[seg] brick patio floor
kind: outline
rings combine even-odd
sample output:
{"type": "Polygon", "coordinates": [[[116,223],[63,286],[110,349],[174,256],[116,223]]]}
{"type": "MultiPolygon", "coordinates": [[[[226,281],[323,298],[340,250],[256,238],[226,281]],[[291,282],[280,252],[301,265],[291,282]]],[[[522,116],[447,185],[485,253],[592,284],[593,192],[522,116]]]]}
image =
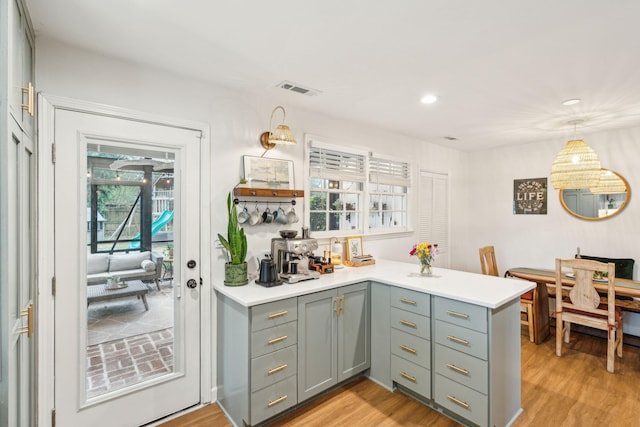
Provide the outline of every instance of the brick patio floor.
{"type": "Polygon", "coordinates": [[[161,330],[89,346],[87,350],[87,394],[88,398],[136,384],[155,377],[173,372],[174,367],[173,352],[173,327],[161,330]]]}

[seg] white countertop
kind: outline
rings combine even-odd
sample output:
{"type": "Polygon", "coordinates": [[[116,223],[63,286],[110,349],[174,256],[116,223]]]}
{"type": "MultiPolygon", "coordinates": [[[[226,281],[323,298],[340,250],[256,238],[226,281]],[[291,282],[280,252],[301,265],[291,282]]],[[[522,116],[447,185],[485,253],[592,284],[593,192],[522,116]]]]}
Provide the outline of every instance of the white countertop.
{"type": "Polygon", "coordinates": [[[381,260],[377,260],[375,265],[359,267],[346,267],[329,274],[324,274],[318,279],[308,280],[293,284],[288,284],[272,287],[263,287],[251,281],[248,285],[235,287],[226,286],[221,283],[213,285],[215,290],[244,306],[249,307],[274,301],[330,289],[369,280],[466,302],[494,309],[518,297],[523,293],[536,287],[535,283],[517,279],[503,278],[434,267],[432,276],[426,277],[418,275],[420,264],[381,260]]]}

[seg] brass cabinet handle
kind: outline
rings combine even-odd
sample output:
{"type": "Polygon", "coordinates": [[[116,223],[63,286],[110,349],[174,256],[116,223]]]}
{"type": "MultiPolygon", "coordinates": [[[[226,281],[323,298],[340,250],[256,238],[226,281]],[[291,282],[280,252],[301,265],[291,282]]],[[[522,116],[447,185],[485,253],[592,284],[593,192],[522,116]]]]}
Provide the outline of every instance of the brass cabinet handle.
{"type": "Polygon", "coordinates": [[[345,296],[343,296],[345,295],[341,296],[341,311],[343,315],[345,311],[345,296]]]}
{"type": "Polygon", "coordinates": [[[268,403],[268,407],[272,407],[272,406],[282,402],[282,401],[286,400],[288,396],[286,395],[284,395],[273,401],[271,401],[268,403]]]}
{"type": "Polygon", "coordinates": [[[415,323],[405,320],[400,320],[400,323],[406,326],[407,326],[411,327],[416,328],[417,325],[415,323]]]}
{"type": "Polygon", "coordinates": [[[452,315],[457,317],[466,318],[464,319],[469,318],[469,315],[467,314],[461,313],[451,310],[447,310],[447,314],[452,315]]]}
{"type": "Polygon", "coordinates": [[[448,334],[447,339],[448,339],[455,342],[467,345],[469,344],[469,341],[453,336],[449,335],[448,334]]]}
{"type": "Polygon", "coordinates": [[[31,82],[29,82],[27,87],[26,88],[22,88],[22,92],[23,94],[27,94],[27,103],[21,105],[22,110],[26,110],[30,116],[34,117],[34,88],[31,82]]]}
{"type": "Polygon", "coordinates": [[[400,302],[408,304],[415,305],[417,304],[416,301],[411,300],[404,298],[400,298],[400,302]]]}
{"type": "Polygon", "coordinates": [[[417,380],[416,378],[404,372],[400,372],[400,375],[405,378],[415,383],[417,380]]]}
{"type": "Polygon", "coordinates": [[[400,344],[399,347],[404,350],[411,353],[415,354],[416,352],[416,350],[412,348],[402,344],[400,344]]]}
{"type": "Polygon", "coordinates": [[[447,364],[447,367],[457,372],[467,376],[469,375],[469,371],[465,369],[458,367],[455,365],[451,364],[447,364]]]}
{"type": "Polygon", "coordinates": [[[280,371],[286,368],[287,368],[288,365],[287,364],[283,364],[275,368],[268,370],[268,375],[271,375],[280,371]]]}
{"type": "Polygon", "coordinates": [[[453,402],[465,408],[465,409],[469,409],[470,405],[468,403],[461,401],[453,396],[449,395],[447,395],[447,398],[453,402]]]}
{"type": "Polygon", "coordinates": [[[289,337],[286,335],[283,336],[269,340],[268,339],[268,344],[274,344],[285,340],[289,337]]]}
{"type": "Polygon", "coordinates": [[[284,316],[288,314],[288,310],[284,310],[276,313],[269,314],[268,317],[269,319],[273,319],[275,318],[284,316]]]}
{"type": "Polygon", "coordinates": [[[31,337],[33,333],[33,326],[34,322],[33,315],[33,303],[30,303],[27,308],[23,310],[19,313],[21,317],[27,317],[27,326],[21,328],[16,331],[19,334],[27,333],[27,337],[31,337]]]}
{"type": "Polygon", "coordinates": [[[334,311],[336,316],[339,316],[340,312],[339,297],[334,299],[334,311]]]}

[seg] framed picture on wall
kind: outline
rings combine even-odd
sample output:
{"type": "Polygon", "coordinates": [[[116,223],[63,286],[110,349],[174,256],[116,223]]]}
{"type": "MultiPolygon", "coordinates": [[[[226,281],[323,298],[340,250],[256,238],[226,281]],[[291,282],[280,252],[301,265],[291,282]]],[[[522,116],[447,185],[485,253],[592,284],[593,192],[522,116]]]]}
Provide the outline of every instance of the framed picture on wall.
{"type": "Polygon", "coordinates": [[[514,180],[514,191],[513,210],[514,214],[547,214],[547,177],[543,178],[521,179],[514,180]]]}
{"type": "Polygon", "coordinates": [[[244,173],[243,178],[246,180],[249,187],[260,188],[289,189],[294,189],[294,176],[293,161],[244,155],[243,158],[243,169],[244,173]]]}

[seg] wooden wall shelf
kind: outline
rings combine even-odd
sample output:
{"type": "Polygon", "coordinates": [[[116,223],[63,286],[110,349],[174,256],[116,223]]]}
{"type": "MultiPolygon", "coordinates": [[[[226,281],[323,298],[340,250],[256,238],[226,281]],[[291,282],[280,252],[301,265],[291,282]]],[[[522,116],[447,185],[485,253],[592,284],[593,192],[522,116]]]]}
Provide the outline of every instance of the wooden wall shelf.
{"type": "Polygon", "coordinates": [[[258,188],[238,187],[233,190],[234,196],[247,197],[268,197],[291,198],[299,198],[304,197],[304,190],[273,189],[263,188],[258,188]]]}

